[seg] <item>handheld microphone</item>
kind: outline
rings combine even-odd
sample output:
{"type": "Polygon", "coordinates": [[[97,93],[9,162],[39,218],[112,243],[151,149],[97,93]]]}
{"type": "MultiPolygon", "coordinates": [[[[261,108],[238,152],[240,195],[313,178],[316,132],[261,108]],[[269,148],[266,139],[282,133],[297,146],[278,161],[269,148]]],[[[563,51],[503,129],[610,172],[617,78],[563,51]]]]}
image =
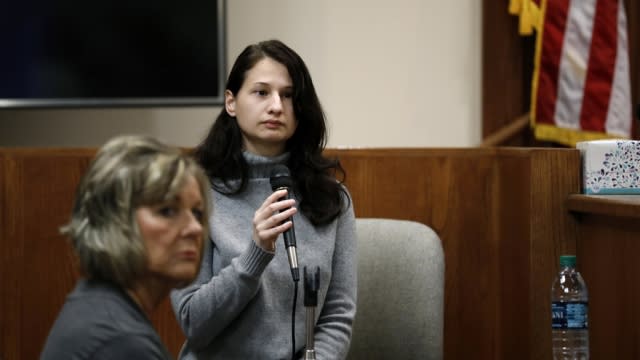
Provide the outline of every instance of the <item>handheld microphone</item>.
{"type": "MultiPolygon", "coordinates": [[[[285,221],[292,221],[292,226],[283,233],[284,241],[287,252],[290,267],[293,279],[295,282],[299,282],[299,272],[297,252],[296,243],[295,232],[293,224],[293,219],[291,217],[285,221]]],[[[271,170],[270,183],[273,191],[282,189],[286,189],[287,191],[286,199],[290,199],[291,188],[293,183],[290,174],[289,169],[284,165],[277,165],[271,170]]]]}

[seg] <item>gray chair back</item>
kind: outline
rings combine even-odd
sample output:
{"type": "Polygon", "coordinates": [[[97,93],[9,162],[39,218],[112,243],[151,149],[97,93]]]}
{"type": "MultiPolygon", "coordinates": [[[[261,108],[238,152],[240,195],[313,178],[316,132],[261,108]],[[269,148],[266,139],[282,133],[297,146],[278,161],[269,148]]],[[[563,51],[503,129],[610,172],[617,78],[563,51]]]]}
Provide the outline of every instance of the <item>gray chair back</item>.
{"type": "Polygon", "coordinates": [[[417,222],[400,220],[357,218],[356,223],[358,242],[358,289],[357,308],[348,360],[364,359],[443,359],[444,265],[444,255],[440,238],[430,227],[417,222]]]}

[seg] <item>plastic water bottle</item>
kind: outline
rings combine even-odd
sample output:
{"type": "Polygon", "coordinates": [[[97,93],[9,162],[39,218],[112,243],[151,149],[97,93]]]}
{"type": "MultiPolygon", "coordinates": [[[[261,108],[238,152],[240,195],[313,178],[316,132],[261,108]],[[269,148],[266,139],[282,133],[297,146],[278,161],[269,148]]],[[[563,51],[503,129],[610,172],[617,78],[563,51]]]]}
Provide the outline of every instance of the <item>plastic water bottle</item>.
{"type": "Polygon", "coordinates": [[[572,360],[576,359],[589,360],[588,315],[588,293],[586,285],[581,275],[576,269],[576,257],[572,255],[562,255],[560,259],[560,270],[553,283],[551,293],[553,360],[572,360]]]}

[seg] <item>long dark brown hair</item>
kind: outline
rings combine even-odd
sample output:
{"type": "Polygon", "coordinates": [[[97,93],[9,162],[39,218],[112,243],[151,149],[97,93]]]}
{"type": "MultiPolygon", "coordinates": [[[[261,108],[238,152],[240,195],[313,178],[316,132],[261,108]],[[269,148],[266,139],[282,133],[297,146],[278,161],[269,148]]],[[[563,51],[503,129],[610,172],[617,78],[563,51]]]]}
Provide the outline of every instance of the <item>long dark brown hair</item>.
{"type": "MultiPolygon", "coordinates": [[[[340,182],[344,181],[346,175],[338,159],[330,159],[322,155],[327,142],[325,115],[318,98],[309,72],[304,62],[298,54],[279,40],[270,40],[247,46],[234,62],[225,88],[236,96],[242,86],[248,71],[264,58],[271,58],[286,67],[293,83],[293,106],[298,125],[294,135],[287,141],[286,149],[290,154],[288,165],[294,182],[294,189],[300,200],[298,209],[315,225],[322,225],[330,222],[338,216],[349,200],[345,190],[340,182]]],[[[216,191],[228,194],[236,194],[242,192],[246,187],[248,179],[248,166],[242,154],[242,134],[235,118],[229,115],[224,106],[205,139],[195,150],[195,157],[206,170],[209,178],[221,180],[224,186],[213,185],[216,191]],[[234,186],[229,186],[232,181],[240,179],[234,186]]]]}

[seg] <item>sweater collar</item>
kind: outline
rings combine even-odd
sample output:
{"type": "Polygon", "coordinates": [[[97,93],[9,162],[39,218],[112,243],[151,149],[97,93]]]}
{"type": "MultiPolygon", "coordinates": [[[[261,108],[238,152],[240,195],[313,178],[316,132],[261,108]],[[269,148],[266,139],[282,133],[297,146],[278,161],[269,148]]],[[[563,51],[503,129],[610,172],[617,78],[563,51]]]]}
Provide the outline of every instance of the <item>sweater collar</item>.
{"type": "Polygon", "coordinates": [[[269,178],[271,173],[271,169],[278,164],[282,164],[286,165],[290,157],[290,153],[287,152],[277,156],[271,157],[263,156],[244,151],[243,156],[248,164],[249,166],[249,178],[269,178]]]}

